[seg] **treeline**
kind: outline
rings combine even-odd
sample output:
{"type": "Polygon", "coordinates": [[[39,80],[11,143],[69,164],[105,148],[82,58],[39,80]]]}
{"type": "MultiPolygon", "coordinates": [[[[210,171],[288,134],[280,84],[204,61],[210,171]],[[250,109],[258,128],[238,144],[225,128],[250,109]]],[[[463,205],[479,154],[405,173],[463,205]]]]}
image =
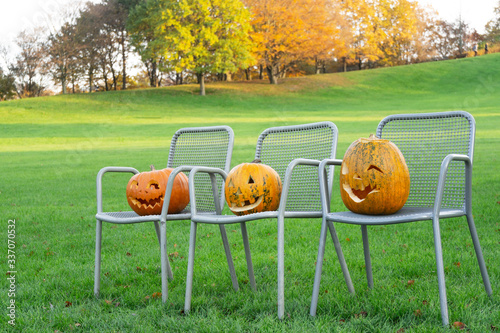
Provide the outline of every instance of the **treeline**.
{"type": "Polygon", "coordinates": [[[422,7],[417,1],[407,0],[104,0],[100,3],[88,3],[72,13],[58,29],[48,34],[24,31],[16,38],[20,51],[13,60],[4,59],[4,69],[0,68],[0,100],[37,96],[47,93],[48,80],[60,88],[63,94],[104,90],[114,90],[148,86],[153,87],[196,82],[200,84],[200,93],[205,94],[205,81],[226,80],[248,80],[267,77],[270,83],[276,84],[280,78],[315,73],[323,73],[400,65],[465,56],[477,48],[480,55],[488,45],[491,53],[500,40],[500,1],[495,10],[495,18],[486,24],[486,34],[482,35],[460,20],[453,22],[440,21],[431,8],[422,7]],[[130,59],[139,57],[143,70],[131,76],[130,59]]]}

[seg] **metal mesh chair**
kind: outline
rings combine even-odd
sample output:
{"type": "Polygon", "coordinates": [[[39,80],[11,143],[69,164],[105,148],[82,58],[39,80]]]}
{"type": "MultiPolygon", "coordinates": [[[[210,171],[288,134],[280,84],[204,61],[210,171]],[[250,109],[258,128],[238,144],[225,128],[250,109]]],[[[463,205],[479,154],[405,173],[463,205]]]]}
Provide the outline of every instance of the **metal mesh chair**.
{"type": "MultiPolygon", "coordinates": [[[[334,158],[337,140],[337,127],[329,121],[311,124],[269,128],[262,133],[258,139],[255,157],[278,172],[283,184],[283,188],[278,210],[264,212],[241,216],[229,215],[222,215],[220,206],[216,216],[201,215],[196,204],[191,206],[192,216],[186,286],[185,313],[189,312],[191,305],[193,274],[197,223],[217,224],[221,226],[228,224],[240,223],[243,239],[251,288],[255,291],[256,287],[247,233],[246,222],[261,219],[277,218],[278,250],[278,317],[283,319],[284,311],[284,217],[313,217],[318,218],[322,217],[317,173],[320,161],[326,158],[334,158]]],[[[191,200],[197,202],[198,193],[195,188],[196,184],[194,177],[199,173],[209,174],[213,179],[220,178],[225,179],[228,174],[220,169],[197,167],[190,172],[190,192],[191,200]]],[[[331,193],[333,173],[329,172],[327,176],[326,192],[331,193]]],[[[234,290],[238,290],[237,276],[232,276],[234,290]]],[[[232,266],[232,258],[228,258],[228,263],[232,266]]]]}
{"type": "MultiPolygon", "coordinates": [[[[448,325],[448,314],[439,219],[466,216],[487,295],[492,292],[474,223],[471,208],[471,183],[475,128],[474,118],[468,112],[456,111],[424,114],[390,116],[382,120],[377,129],[377,137],[390,140],[401,150],[409,169],[411,182],[409,198],[403,208],[395,214],[382,216],[361,215],[350,212],[329,212],[330,197],[326,191],[322,189],[323,217],[310,313],[313,317],[316,313],[327,230],[335,232],[333,222],[356,224],[361,226],[368,286],[373,289],[373,281],[367,229],[368,225],[381,225],[432,220],[442,320],[443,325],[448,325]]],[[[341,164],[341,160],[324,160],[319,168],[341,164]]],[[[327,184],[326,175],[320,171],[320,182],[327,184]]],[[[347,285],[350,291],[355,292],[350,279],[347,285]]],[[[333,237],[335,247],[340,246],[337,238],[333,237]]]]}
{"type": "MultiPolygon", "coordinates": [[[[162,300],[166,302],[168,295],[168,277],[173,278],[169,263],[166,248],[166,221],[173,220],[189,220],[191,216],[189,204],[181,213],[167,215],[174,178],[180,172],[188,173],[195,166],[202,166],[218,168],[229,171],[234,141],[234,132],[229,126],[216,126],[214,127],[186,128],[178,130],[173,136],[168,157],[167,168],[175,168],[170,175],[166,189],[162,211],[160,215],[139,216],[134,211],[116,212],[103,212],[102,183],[104,174],[111,172],[127,172],[135,174],[140,172],[134,168],[126,167],[105,167],[98,172],[97,179],[96,249],[95,254],[95,265],[94,294],[98,298],[100,289],[101,254],[102,232],[102,221],[116,224],[126,224],[148,222],[154,222],[155,228],[160,245],[161,255],[162,300]]],[[[222,193],[224,181],[220,180],[213,185],[209,176],[199,174],[196,179],[196,190],[198,194],[195,202],[191,201],[190,205],[195,204],[203,214],[215,214],[216,208],[220,203],[213,200],[212,186],[215,185],[222,193]]],[[[223,240],[227,244],[227,237],[224,228],[220,228],[223,240]]]]}

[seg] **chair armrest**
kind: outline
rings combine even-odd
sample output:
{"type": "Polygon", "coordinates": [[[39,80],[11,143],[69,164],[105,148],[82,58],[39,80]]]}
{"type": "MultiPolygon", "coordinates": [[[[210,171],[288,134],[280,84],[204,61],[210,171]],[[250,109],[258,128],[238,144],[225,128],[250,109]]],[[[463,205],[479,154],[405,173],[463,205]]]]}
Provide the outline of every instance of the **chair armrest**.
{"type": "Polygon", "coordinates": [[[105,173],[112,172],[129,172],[134,174],[138,174],[140,172],[136,169],[131,167],[121,167],[111,166],[109,167],[105,167],[101,169],[100,170],[97,175],[96,184],[97,206],[97,213],[101,213],[103,211],[102,198],[102,180],[105,173]]]}
{"type": "Polygon", "coordinates": [[[441,164],[434,204],[433,211],[433,216],[439,216],[445,186],[447,171],[448,173],[449,164],[453,161],[463,161],[465,164],[465,203],[467,212],[471,212],[471,199],[472,177],[472,162],[469,156],[461,154],[448,154],[443,160],[441,164]]]}
{"type": "Polygon", "coordinates": [[[223,193],[219,199],[219,194],[216,181],[216,175],[220,175],[225,182],[227,175],[224,170],[217,168],[200,166],[196,166],[191,169],[189,176],[189,191],[191,208],[191,212],[192,216],[196,215],[197,211],[196,204],[196,200],[195,185],[194,178],[197,173],[205,173],[209,175],[211,179],[213,195],[216,212],[217,216],[221,214],[224,201],[224,197],[223,193]]]}
{"type": "MultiPolygon", "coordinates": [[[[283,182],[283,189],[280,200],[280,204],[278,210],[278,215],[284,215],[286,209],[286,205],[289,191],[291,184],[291,180],[293,171],[296,167],[300,165],[317,166],[319,171],[325,168],[326,164],[321,161],[317,160],[299,158],[291,161],[287,167],[285,174],[285,178],[283,182]]],[[[326,191],[328,194],[328,181],[326,177],[326,171],[324,180],[320,178],[320,188],[324,188],[321,185],[322,181],[326,181],[325,186],[326,184],[326,191]]],[[[331,161],[336,161],[335,159],[331,161]]],[[[318,173],[321,174],[321,172],[318,173]]]]}
{"type": "MultiPolygon", "coordinates": [[[[322,204],[321,204],[324,215],[330,212],[330,203],[331,199],[330,195],[331,191],[328,187],[328,181],[326,171],[326,166],[333,166],[338,165],[339,167],[342,163],[342,159],[323,159],[320,164],[318,171],[318,175],[320,186],[320,196],[322,204]]],[[[332,177],[333,180],[333,174],[332,177]]]]}
{"type": "MultiPolygon", "coordinates": [[[[180,172],[190,172],[195,168],[197,167],[194,166],[180,166],[176,168],[170,173],[167,183],[167,185],[165,191],[164,200],[161,213],[160,220],[161,221],[165,222],[166,221],[166,217],[168,213],[168,209],[170,201],[172,191],[175,178],[180,172]]],[[[189,180],[190,184],[191,180],[189,180]]]]}

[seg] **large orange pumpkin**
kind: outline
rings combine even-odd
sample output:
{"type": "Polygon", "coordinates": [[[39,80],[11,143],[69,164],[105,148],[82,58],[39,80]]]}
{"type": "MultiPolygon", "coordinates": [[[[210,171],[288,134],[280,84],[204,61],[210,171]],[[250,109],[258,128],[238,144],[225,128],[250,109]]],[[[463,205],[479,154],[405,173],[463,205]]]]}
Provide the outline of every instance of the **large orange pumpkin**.
{"type": "Polygon", "coordinates": [[[279,206],[280,198],[282,187],[281,180],[277,172],[269,166],[261,163],[258,158],[251,163],[245,163],[238,165],[231,170],[228,175],[225,182],[225,198],[230,210],[237,215],[243,215],[266,211],[275,211],[279,206]]]}
{"type": "Polygon", "coordinates": [[[395,144],[388,140],[380,139],[372,135],[368,138],[361,138],[352,143],[347,150],[341,165],[340,184],[341,198],[347,208],[356,213],[373,215],[388,214],[394,213],[403,207],[409,195],[410,187],[410,180],[409,171],[402,154],[395,144]]]}
{"type": "MultiPolygon", "coordinates": [[[[168,168],[160,170],[155,170],[152,164],[150,172],[143,172],[135,175],[129,180],[126,191],[127,200],[131,208],[139,215],[156,215],[161,214],[167,182],[173,168],[168,168]]],[[[181,172],[175,177],[168,210],[169,214],[179,213],[186,207],[189,202],[189,196],[188,179],[186,175],[181,172]]]]}

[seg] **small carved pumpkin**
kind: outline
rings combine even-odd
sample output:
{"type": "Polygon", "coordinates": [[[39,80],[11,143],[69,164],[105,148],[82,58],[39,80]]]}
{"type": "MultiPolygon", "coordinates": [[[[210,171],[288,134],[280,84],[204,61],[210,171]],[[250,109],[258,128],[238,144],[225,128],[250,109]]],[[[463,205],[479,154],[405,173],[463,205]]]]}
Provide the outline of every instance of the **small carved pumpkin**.
{"type": "Polygon", "coordinates": [[[250,163],[243,163],[233,168],[229,173],[225,182],[225,198],[230,210],[237,215],[243,215],[266,211],[275,211],[279,206],[280,198],[282,187],[281,180],[277,172],[269,166],[260,163],[259,158],[250,163]]]}
{"type": "MultiPolygon", "coordinates": [[[[139,215],[156,215],[161,214],[167,182],[173,168],[168,168],[156,171],[152,164],[150,172],[144,172],[134,175],[129,181],[126,190],[127,201],[132,209],[139,215]]],[[[181,172],[175,178],[168,209],[168,214],[175,214],[180,212],[186,207],[189,202],[189,196],[188,179],[186,175],[181,172]]]]}
{"type": "Polygon", "coordinates": [[[356,213],[373,215],[390,214],[394,213],[403,207],[409,195],[410,187],[410,180],[409,171],[404,158],[397,146],[388,140],[380,139],[372,134],[368,139],[361,138],[352,143],[347,150],[341,165],[340,182],[341,198],[347,208],[356,213]]]}

